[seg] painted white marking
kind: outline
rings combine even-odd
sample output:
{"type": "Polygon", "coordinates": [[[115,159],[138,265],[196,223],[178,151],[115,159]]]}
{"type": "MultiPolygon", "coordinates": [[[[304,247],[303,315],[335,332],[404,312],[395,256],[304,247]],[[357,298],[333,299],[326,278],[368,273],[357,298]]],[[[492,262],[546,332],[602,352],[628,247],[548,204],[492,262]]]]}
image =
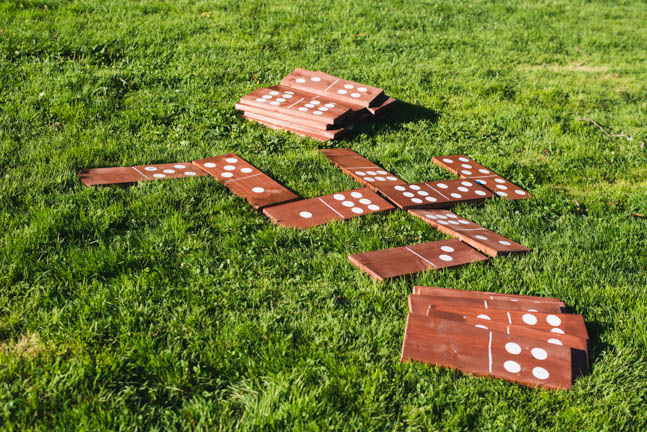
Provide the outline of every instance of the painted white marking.
{"type": "Polygon", "coordinates": [[[323,90],[326,91],[327,91],[339,81],[339,79],[337,79],[332,83],[328,86],[328,87],[323,90]]]}
{"type": "Polygon", "coordinates": [[[404,249],[415,255],[427,263],[431,265],[435,268],[437,268],[437,266],[427,259],[409,248],[405,246],[404,249]]]}
{"type": "Polygon", "coordinates": [[[558,316],[554,315],[551,314],[546,317],[546,321],[552,326],[558,327],[561,323],[561,320],[558,316]]]}
{"type": "Polygon", "coordinates": [[[515,355],[519,355],[521,353],[522,349],[520,345],[514,342],[507,342],[505,346],[506,351],[511,354],[515,355]]]}
{"type": "Polygon", "coordinates": [[[531,349],[531,353],[534,358],[538,360],[545,360],[548,356],[547,351],[541,348],[536,347],[531,349]]]}
{"type": "Polygon", "coordinates": [[[509,372],[512,373],[516,374],[517,373],[521,370],[521,366],[517,362],[510,360],[509,360],[504,363],[504,369],[509,372]]]}
{"type": "Polygon", "coordinates": [[[534,367],[532,371],[533,377],[534,375],[537,379],[544,380],[549,378],[549,372],[545,369],[541,367],[534,367]]]}
{"type": "Polygon", "coordinates": [[[491,347],[492,343],[492,333],[490,330],[489,334],[488,351],[488,361],[489,373],[492,373],[492,366],[493,362],[492,357],[492,351],[491,347]]]}
{"type": "MultiPolygon", "coordinates": [[[[261,173],[257,173],[249,176],[240,177],[235,179],[225,181],[225,183],[229,183],[239,181],[245,179],[250,178],[261,175],[261,173]]],[[[230,174],[231,176],[231,173],[227,172],[225,172],[221,174],[224,178],[225,174],[230,174]]]]}
{"type": "Polygon", "coordinates": [[[343,219],[344,219],[344,216],[332,207],[321,198],[318,198],[320,201],[335,213],[343,219]]]}
{"type": "Polygon", "coordinates": [[[488,309],[488,305],[486,300],[484,300],[484,308],[487,309],[488,309]]]}
{"type": "Polygon", "coordinates": [[[303,97],[301,98],[292,104],[287,107],[287,108],[291,108],[295,105],[299,103],[305,99],[303,97]]]}
{"type": "Polygon", "coordinates": [[[512,324],[510,312],[505,312],[507,313],[507,317],[510,325],[511,324],[512,324]]]}
{"type": "Polygon", "coordinates": [[[449,198],[439,191],[435,189],[435,188],[430,185],[426,183],[423,184],[425,185],[435,192],[437,193],[447,200],[449,200],[449,198]]]}

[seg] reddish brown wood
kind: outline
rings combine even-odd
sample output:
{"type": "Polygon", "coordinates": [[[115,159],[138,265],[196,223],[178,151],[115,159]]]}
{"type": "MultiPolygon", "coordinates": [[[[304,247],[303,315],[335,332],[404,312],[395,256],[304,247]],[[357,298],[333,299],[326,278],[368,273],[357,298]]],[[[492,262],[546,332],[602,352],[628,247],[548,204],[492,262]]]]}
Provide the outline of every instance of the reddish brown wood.
{"type": "Polygon", "coordinates": [[[418,295],[428,295],[446,297],[475,298],[481,300],[494,300],[494,299],[511,301],[528,300],[537,303],[557,303],[565,311],[567,306],[560,300],[556,298],[510,294],[490,292],[465,290],[438,287],[420,286],[414,286],[412,293],[418,295]]]}
{"type": "Polygon", "coordinates": [[[413,245],[350,255],[349,259],[351,263],[374,278],[381,281],[388,278],[412,274],[427,270],[451,267],[477,261],[486,261],[487,258],[468,246],[455,239],[444,240],[413,245]]]}
{"type": "Polygon", "coordinates": [[[281,80],[281,85],[304,91],[313,93],[348,104],[359,105],[366,108],[376,106],[380,98],[383,94],[383,90],[378,88],[342,79],[319,71],[315,72],[298,68],[281,80]]]}
{"type": "Polygon", "coordinates": [[[328,140],[337,138],[341,136],[346,132],[345,129],[320,130],[311,128],[301,124],[293,122],[281,120],[263,115],[253,113],[245,111],[244,116],[249,119],[266,124],[270,124],[287,131],[296,131],[297,133],[301,132],[305,135],[320,136],[328,140]]]}
{"type": "Polygon", "coordinates": [[[413,360],[446,367],[477,375],[491,376],[526,385],[552,389],[570,389],[573,381],[571,348],[550,344],[537,340],[490,330],[482,329],[450,320],[409,314],[402,349],[402,361],[413,360]]]}
{"type": "Polygon", "coordinates": [[[443,156],[433,157],[432,161],[438,165],[460,176],[461,178],[473,180],[495,193],[499,196],[508,199],[523,199],[531,197],[529,193],[495,173],[491,170],[477,163],[470,158],[464,155],[453,155],[451,156],[443,156]]]}
{"type": "Polygon", "coordinates": [[[267,110],[249,105],[246,105],[238,102],[234,107],[238,110],[248,113],[260,115],[271,118],[275,120],[284,121],[296,124],[320,131],[324,131],[334,129],[339,129],[341,126],[315,121],[309,120],[287,114],[284,114],[267,110]]]}
{"type": "Polygon", "coordinates": [[[435,182],[427,182],[405,185],[387,186],[379,187],[379,192],[401,209],[420,208],[447,208],[460,203],[469,203],[480,202],[494,195],[491,192],[472,181],[466,180],[446,180],[435,182]]]}
{"type": "Polygon", "coordinates": [[[113,184],[126,184],[135,183],[141,181],[183,178],[207,175],[199,167],[191,163],[183,163],[160,164],[140,165],[132,167],[123,167],[97,168],[81,170],[77,173],[78,176],[85,186],[93,186],[113,184]]]}
{"type": "Polygon", "coordinates": [[[253,92],[247,95],[242,97],[239,103],[252,106],[270,111],[284,114],[294,117],[298,117],[307,120],[330,124],[338,124],[344,117],[352,114],[352,110],[347,106],[337,100],[331,100],[330,98],[309,92],[283,86],[274,86],[267,88],[260,88],[253,92]]]}
{"type": "Polygon", "coordinates": [[[280,184],[234,153],[229,153],[223,155],[194,161],[194,163],[221,183],[238,196],[245,199],[257,210],[269,206],[296,200],[298,196],[280,184]]]}
{"type": "Polygon", "coordinates": [[[494,257],[501,253],[519,253],[526,252],[530,250],[524,246],[498,234],[480,226],[447,210],[429,210],[413,209],[408,212],[444,233],[453,236],[486,254],[494,257]]]}
{"type": "Polygon", "coordinates": [[[275,223],[282,226],[297,228],[306,228],[327,223],[334,220],[340,220],[393,209],[392,205],[367,188],[363,188],[319,197],[266,208],[263,213],[275,223]]]}
{"type": "Polygon", "coordinates": [[[319,134],[318,131],[313,130],[302,127],[298,127],[292,128],[290,127],[280,126],[271,122],[262,121],[251,118],[247,115],[245,113],[242,117],[252,122],[257,123],[264,126],[274,130],[291,132],[303,137],[311,138],[316,140],[322,142],[330,141],[330,138],[328,138],[319,134]]]}
{"type": "Polygon", "coordinates": [[[368,111],[377,119],[381,118],[392,111],[398,104],[396,99],[390,97],[386,97],[383,103],[378,106],[367,108],[368,111]]]}
{"type": "Polygon", "coordinates": [[[352,177],[355,181],[368,187],[373,190],[377,190],[382,186],[407,185],[405,182],[352,150],[348,149],[320,149],[321,152],[334,164],[346,174],[352,177]]]}
{"type": "Polygon", "coordinates": [[[469,298],[423,295],[410,295],[409,300],[410,312],[424,315],[430,306],[438,308],[474,308],[495,309],[527,312],[532,311],[555,314],[562,313],[562,307],[560,303],[552,303],[521,299],[515,300],[504,300],[494,297],[494,299],[487,299],[469,298]]]}

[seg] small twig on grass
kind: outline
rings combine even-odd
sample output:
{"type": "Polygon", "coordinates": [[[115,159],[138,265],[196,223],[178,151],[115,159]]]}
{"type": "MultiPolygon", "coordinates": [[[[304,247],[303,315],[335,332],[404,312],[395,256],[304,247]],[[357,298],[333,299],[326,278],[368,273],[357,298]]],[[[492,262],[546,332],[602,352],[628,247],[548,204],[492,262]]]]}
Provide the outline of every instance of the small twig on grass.
{"type": "MultiPolygon", "coordinates": [[[[589,122],[593,124],[600,129],[603,133],[609,137],[614,138],[625,138],[630,141],[634,140],[632,139],[634,138],[630,135],[626,134],[612,134],[608,132],[605,128],[595,121],[590,119],[581,117],[577,117],[576,120],[589,122]]],[[[641,147],[642,150],[645,146],[645,142],[641,141],[640,143],[641,147]]]]}

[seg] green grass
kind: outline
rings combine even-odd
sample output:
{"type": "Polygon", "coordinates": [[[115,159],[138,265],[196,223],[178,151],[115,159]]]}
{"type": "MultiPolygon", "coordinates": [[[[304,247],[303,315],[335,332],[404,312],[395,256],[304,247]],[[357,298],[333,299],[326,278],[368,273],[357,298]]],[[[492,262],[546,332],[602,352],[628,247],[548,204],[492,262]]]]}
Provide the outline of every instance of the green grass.
{"type": "Polygon", "coordinates": [[[6,430],[40,429],[441,430],[646,430],[647,418],[647,218],[647,186],[647,82],[647,9],[644,2],[490,2],[291,0],[271,1],[21,1],[0,1],[0,427],[6,430]],[[529,190],[535,198],[518,202],[495,200],[480,206],[460,206],[458,213],[532,248],[530,254],[377,284],[347,262],[348,254],[445,238],[442,234],[403,212],[378,214],[301,231],[278,228],[211,178],[153,182],[130,187],[83,188],[74,173],[79,168],[185,161],[234,151],[305,198],[359,187],[316,152],[320,143],[243,121],[232,107],[239,97],[260,86],[274,85],[295,67],[316,69],[384,88],[387,93],[407,103],[388,123],[369,125],[347,140],[326,145],[352,148],[409,182],[451,178],[430,162],[433,155],[465,153],[529,190]],[[594,360],[590,376],[577,380],[572,391],[544,391],[398,360],[407,310],[406,296],[415,284],[559,297],[585,318],[590,333],[594,360]],[[611,138],[577,117],[593,118],[614,133],[629,133],[635,139],[611,138]]]}

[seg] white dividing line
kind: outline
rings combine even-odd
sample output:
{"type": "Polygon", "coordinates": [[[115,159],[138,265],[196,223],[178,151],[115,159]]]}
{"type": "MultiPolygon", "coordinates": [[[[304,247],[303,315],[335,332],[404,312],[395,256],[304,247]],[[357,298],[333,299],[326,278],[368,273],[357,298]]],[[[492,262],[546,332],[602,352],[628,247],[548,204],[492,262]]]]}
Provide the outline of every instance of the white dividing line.
{"type": "Polygon", "coordinates": [[[437,266],[427,259],[409,248],[405,246],[404,248],[411,253],[415,255],[435,268],[437,268],[437,266]]]}
{"type": "Polygon", "coordinates": [[[510,334],[510,327],[508,324],[507,329],[507,334],[510,334]]]}
{"type": "Polygon", "coordinates": [[[492,331],[490,331],[489,334],[488,353],[489,369],[489,373],[492,373],[492,362],[493,364],[492,357],[492,351],[491,347],[492,343],[492,331]]]}
{"type": "Polygon", "coordinates": [[[331,206],[327,203],[321,198],[318,198],[320,201],[335,213],[343,219],[345,219],[345,217],[331,206]]]}
{"type": "Polygon", "coordinates": [[[488,305],[486,300],[484,300],[484,308],[487,309],[488,309],[488,305]]]}
{"type": "Polygon", "coordinates": [[[512,324],[511,319],[510,312],[507,312],[507,316],[508,318],[509,324],[512,324]]]}
{"type": "Polygon", "coordinates": [[[300,102],[304,100],[303,96],[302,98],[298,100],[292,104],[287,107],[288,109],[292,107],[300,102]]]}
{"type": "Polygon", "coordinates": [[[135,167],[132,167],[133,171],[134,170],[145,178],[145,179],[150,180],[150,178],[140,171],[135,167]]]}
{"type": "Polygon", "coordinates": [[[466,180],[477,178],[482,178],[497,177],[501,177],[497,174],[491,174],[493,175],[475,176],[471,176],[463,178],[466,180]]]}
{"type": "Polygon", "coordinates": [[[229,183],[238,181],[254,177],[261,175],[263,173],[259,173],[255,174],[243,177],[237,178],[230,180],[224,180],[223,183],[229,183]]]}
{"type": "Polygon", "coordinates": [[[337,79],[325,89],[323,90],[326,91],[327,91],[339,81],[339,79],[337,79]]]}
{"type": "Polygon", "coordinates": [[[442,193],[431,186],[429,184],[425,183],[423,184],[425,185],[435,192],[439,194],[447,200],[449,200],[449,198],[442,193]]]}

